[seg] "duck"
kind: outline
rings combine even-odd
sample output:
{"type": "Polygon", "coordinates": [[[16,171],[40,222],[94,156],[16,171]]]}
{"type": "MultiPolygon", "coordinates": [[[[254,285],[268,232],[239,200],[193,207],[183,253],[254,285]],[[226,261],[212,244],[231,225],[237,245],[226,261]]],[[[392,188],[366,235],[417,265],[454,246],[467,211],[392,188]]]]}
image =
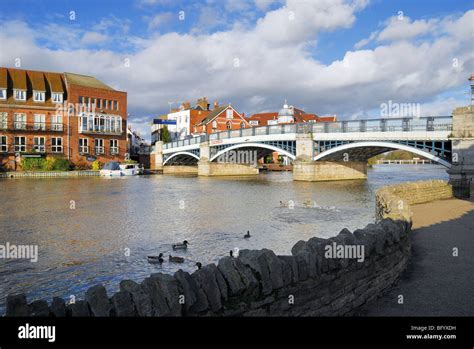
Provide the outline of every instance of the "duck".
{"type": "Polygon", "coordinates": [[[199,261],[198,263],[197,261],[196,266],[198,269],[198,270],[202,268],[202,265],[199,261]]]}
{"type": "Polygon", "coordinates": [[[172,245],[173,250],[187,249],[187,245],[189,244],[187,240],[184,240],[183,243],[177,243],[172,245]]]}
{"type": "Polygon", "coordinates": [[[244,236],[245,239],[252,237],[251,236],[249,231],[247,231],[247,232],[244,236]]]}
{"type": "Polygon", "coordinates": [[[163,254],[161,253],[157,256],[148,256],[148,262],[151,263],[157,263],[161,265],[162,264],[164,260],[163,258],[163,254]]]}
{"type": "Polygon", "coordinates": [[[169,262],[179,263],[183,263],[184,262],[184,258],[182,257],[180,257],[169,255],[169,262]]]}
{"type": "Polygon", "coordinates": [[[230,250],[229,254],[231,258],[232,256],[233,258],[233,250],[230,250]]]}

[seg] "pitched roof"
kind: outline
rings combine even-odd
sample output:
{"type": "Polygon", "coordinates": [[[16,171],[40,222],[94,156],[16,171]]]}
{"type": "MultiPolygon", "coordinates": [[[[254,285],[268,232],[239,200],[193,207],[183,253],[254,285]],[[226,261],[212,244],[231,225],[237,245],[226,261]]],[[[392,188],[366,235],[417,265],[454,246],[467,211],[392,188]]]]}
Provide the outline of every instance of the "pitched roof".
{"type": "Polygon", "coordinates": [[[27,86],[26,71],[24,70],[12,69],[8,69],[9,73],[10,76],[12,81],[13,89],[16,89],[27,90],[27,86]]]}
{"type": "Polygon", "coordinates": [[[94,77],[90,76],[71,73],[66,72],[64,74],[66,78],[68,84],[95,88],[111,90],[115,90],[113,88],[105,84],[94,77]]]}
{"type": "Polygon", "coordinates": [[[31,83],[32,89],[36,91],[41,91],[45,92],[46,90],[44,74],[42,72],[34,71],[27,71],[27,74],[29,79],[31,83]]]}
{"type": "Polygon", "coordinates": [[[211,111],[207,116],[207,117],[202,120],[198,125],[206,124],[208,123],[217,116],[230,106],[231,105],[226,105],[217,108],[211,111]]]}
{"type": "Polygon", "coordinates": [[[1,67],[0,68],[0,88],[4,88],[4,89],[8,88],[8,81],[7,72],[7,68],[1,67]]]}
{"type": "Polygon", "coordinates": [[[64,92],[64,86],[62,76],[62,74],[57,73],[53,73],[47,72],[45,74],[51,90],[53,92],[60,92],[58,93],[64,92]]]}

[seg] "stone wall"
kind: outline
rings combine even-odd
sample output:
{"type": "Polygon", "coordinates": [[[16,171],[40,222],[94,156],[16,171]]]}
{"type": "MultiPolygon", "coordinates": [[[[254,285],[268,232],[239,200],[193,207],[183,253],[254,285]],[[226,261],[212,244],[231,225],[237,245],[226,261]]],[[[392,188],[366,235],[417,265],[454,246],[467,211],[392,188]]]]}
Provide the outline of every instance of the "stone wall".
{"type": "Polygon", "coordinates": [[[253,176],[259,174],[259,170],[257,166],[247,164],[229,163],[213,162],[202,160],[198,161],[198,175],[201,176],[253,176]]]}
{"type": "Polygon", "coordinates": [[[383,188],[377,192],[377,212],[378,222],[352,232],[344,228],[337,236],[327,239],[314,237],[306,241],[299,241],[293,247],[290,255],[277,256],[272,250],[241,250],[238,257],[225,257],[220,259],[217,265],[209,264],[191,274],[180,270],[173,275],[158,273],[151,275],[140,283],[125,279],[120,284],[120,291],[109,297],[104,287],[100,285],[90,288],[83,299],[67,305],[62,298],[54,298],[50,304],[43,300],[38,300],[28,304],[25,295],[15,295],[7,297],[7,316],[214,316],[339,316],[352,314],[374,299],[394,283],[406,266],[410,255],[411,217],[408,204],[448,197],[450,192],[448,185],[438,180],[383,188]],[[351,249],[356,248],[363,252],[356,258],[350,258],[346,255],[328,255],[328,251],[336,247],[351,249]],[[398,205],[399,200],[403,200],[404,205],[398,205]]]}
{"type": "Polygon", "coordinates": [[[412,214],[410,209],[410,205],[424,203],[436,200],[453,198],[453,192],[452,188],[447,182],[440,180],[430,180],[428,181],[410,182],[401,184],[383,187],[376,192],[376,218],[379,220],[386,218],[390,218],[395,220],[402,219],[411,221],[412,214]]]}

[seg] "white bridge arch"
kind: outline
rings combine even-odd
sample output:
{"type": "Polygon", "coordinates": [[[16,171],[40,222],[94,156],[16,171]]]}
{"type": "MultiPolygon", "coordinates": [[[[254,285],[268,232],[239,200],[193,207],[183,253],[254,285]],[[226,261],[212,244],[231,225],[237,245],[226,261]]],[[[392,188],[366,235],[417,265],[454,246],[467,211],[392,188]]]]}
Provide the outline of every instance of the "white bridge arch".
{"type": "Polygon", "coordinates": [[[447,161],[437,156],[430,153],[414,147],[392,142],[374,141],[368,142],[355,142],[346,144],[332,148],[321,153],[314,157],[314,161],[322,160],[328,156],[348,150],[360,148],[385,148],[391,150],[402,150],[406,151],[425,157],[442,165],[450,169],[452,165],[447,161]]]}
{"type": "Polygon", "coordinates": [[[216,154],[211,157],[210,161],[213,161],[222,155],[229,151],[241,148],[261,148],[271,150],[279,153],[279,154],[287,156],[293,160],[296,158],[293,154],[287,151],[272,145],[267,144],[263,143],[239,143],[223,149],[216,154]]]}
{"type": "Polygon", "coordinates": [[[167,158],[163,163],[164,166],[169,160],[170,160],[178,156],[182,156],[183,155],[192,157],[198,160],[199,162],[199,156],[193,153],[189,152],[182,151],[180,152],[174,153],[167,158]]]}

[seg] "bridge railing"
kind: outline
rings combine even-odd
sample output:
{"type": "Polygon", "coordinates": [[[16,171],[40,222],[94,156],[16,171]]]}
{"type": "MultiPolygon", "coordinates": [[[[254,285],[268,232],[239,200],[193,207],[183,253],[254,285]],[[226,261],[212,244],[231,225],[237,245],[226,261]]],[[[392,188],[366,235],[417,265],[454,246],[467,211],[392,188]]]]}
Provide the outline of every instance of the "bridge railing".
{"type": "Polygon", "coordinates": [[[232,138],[277,134],[306,133],[337,133],[360,132],[395,132],[399,131],[403,132],[420,131],[452,131],[452,116],[437,116],[435,117],[403,118],[369,119],[365,120],[351,120],[335,122],[306,123],[269,125],[265,126],[223,131],[172,142],[164,144],[164,149],[179,147],[198,144],[208,140],[220,140],[232,138]]]}

